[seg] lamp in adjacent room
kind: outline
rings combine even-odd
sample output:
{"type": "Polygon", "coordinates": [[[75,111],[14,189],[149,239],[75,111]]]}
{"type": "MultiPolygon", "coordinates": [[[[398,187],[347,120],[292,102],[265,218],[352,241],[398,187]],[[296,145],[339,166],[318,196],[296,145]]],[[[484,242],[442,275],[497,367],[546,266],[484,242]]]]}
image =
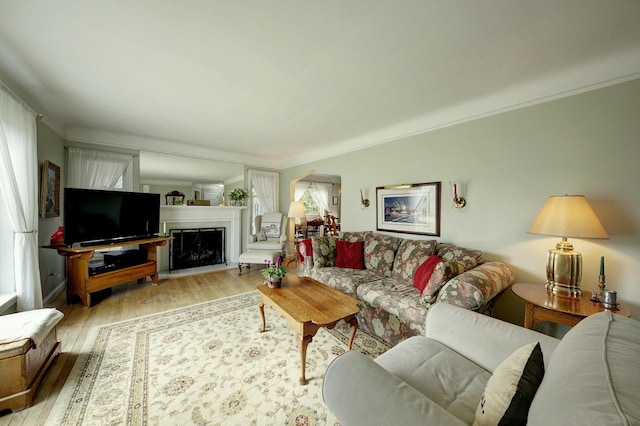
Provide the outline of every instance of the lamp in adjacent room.
{"type": "Polygon", "coordinates": [[[300,226],[302,221],[306,216],[304,205],[301,201],[292,201],[289,208],[288,214],[288,218],[294,219],[294,241],[297,250],[298,237],[300,226]]]}
{"type": "Polygon", "coordinates": [[[582,258],[581,254],[573,250],[573,246],[567,239],[568,237],[587,238],[609,238],[607,233],[594,211],[584,196],[580,195],[550,196],[529,228],[527,233],[559,236],[563,239],[557,243],[556,248],[549,250],[547,257],[547,280],[546,289],[556,294],[575,296],[581,295],[580,285],[582,272],[582,258]]]}

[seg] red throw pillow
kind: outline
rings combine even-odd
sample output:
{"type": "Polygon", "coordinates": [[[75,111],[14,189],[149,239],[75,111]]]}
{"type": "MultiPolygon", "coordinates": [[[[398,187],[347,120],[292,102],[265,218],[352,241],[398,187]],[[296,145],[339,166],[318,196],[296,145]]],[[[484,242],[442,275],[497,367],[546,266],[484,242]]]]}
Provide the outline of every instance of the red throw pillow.
{"type": "Polygon", "coordinates": [[[298,247],[298,253],[300,261],[304,261],[304,256],[302,255],[301,248],[303,244],[305,247],[305,251],[307,256],[312,256],[312,247],[311,240],[310,238],[308,239],[301,240],[298,247]]]}
{"type": "Polygon", "coordinates": [[[336,242],[337,254],[335,264],[336,267],[359,269],[364,269],[363,248],[364,242],[346,242],[348,241],[337,240],[336,242]]]}
{"type": "Polygon", "coordinates": [[[441,258],[435,255],[432,255],[420,265],[417,269],[414,275],[414,286],[419,290],[421,295],[424,290],[432,275],[434,270],[439,263],[444,262],[441,258]]]}

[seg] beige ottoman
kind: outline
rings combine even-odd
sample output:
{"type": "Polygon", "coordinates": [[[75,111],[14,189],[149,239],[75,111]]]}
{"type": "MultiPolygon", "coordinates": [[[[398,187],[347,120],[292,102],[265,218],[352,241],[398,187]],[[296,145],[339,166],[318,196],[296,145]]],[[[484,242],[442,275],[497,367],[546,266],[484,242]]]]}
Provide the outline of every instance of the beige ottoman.
{"type": "Polygon", "coordinates": [[[38,309],[23,312],[0,316],[0,378],[0,411],[7,410],[17,411],[31,406],[38,387],[50,364],[60,352],[60,343],[57,339],[56,332],[56,325],[63,318],[63,314],[55,309],[38,309]]]}
{"type": "Polygon", "coordinates": [[[249,250],[239,255],[239,261],[238,265],[239,269],[239,275],[242,275],[242,266],[246,266],[249,270],[251,263],[265,264],[266,261],[274,262],[278,257],[282,262],[282,251],[278,250],[249,250]]]}

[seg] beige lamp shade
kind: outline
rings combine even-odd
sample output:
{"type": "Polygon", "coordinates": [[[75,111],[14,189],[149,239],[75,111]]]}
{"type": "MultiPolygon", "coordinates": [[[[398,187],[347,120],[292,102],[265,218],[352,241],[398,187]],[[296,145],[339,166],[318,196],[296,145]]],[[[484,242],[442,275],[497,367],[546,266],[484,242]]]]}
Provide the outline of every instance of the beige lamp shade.
{"type": "Polygon", "coordinates": [[[550,196],[534,220],[527,233],[559,236],[564,237],[593,238],[609,238],[607,233],[594,211],[586,199],[583,195],[567,195],[563,196],[550,196]]]}
{"type": "Polygon", "coordinates": [[[582,255],[578,252],[574,251],[571,243],[567,241],[567,237],[590,238],[608,238],[608,234],[590,205],[584,196],[580,195],[572,196],[567,195],[563,196],[550,196],[545,204],[534,220],[528,231],[528,233],[559,236],[563,239],[552,249],[548,251],[546,271],[547,279],[546,289],[556,294],[575,296],[581,296],[582,255]]]}
{"type": "Polygon", "coordinates": [[[305,213],[304,204],[300,201],[292,201],[288,212],[288,218],[300,219],[305,217],[305,213]]]}

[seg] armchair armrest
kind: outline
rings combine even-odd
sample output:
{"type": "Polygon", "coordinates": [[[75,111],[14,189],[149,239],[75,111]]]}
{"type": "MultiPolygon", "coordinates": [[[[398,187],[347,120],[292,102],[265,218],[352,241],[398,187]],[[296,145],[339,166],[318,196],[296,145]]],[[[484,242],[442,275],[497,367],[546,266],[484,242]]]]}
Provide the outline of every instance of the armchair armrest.
{"type": "Polygon", "coordinates": [[[358,351],[352,350],[337,357],[329,366],[325,374],[322,393],[325,403],[344,425],[381,425],[385,424],[412,425],[425,424],[428,420],[431,425],[464,425],[461,421],[433,402],[409,385],[358,351]]]}
{"type": "Polygon", "coordinates": [[[430,309],[427,315],[425,326],[425,336],[440,342],[488,371],[493,372],[502,361],[520,347],[528,343],[540,342],[546,367],[552,353],[560,340],[507,322],[452,305],[445,303],[436,303],[430,309]]]}

